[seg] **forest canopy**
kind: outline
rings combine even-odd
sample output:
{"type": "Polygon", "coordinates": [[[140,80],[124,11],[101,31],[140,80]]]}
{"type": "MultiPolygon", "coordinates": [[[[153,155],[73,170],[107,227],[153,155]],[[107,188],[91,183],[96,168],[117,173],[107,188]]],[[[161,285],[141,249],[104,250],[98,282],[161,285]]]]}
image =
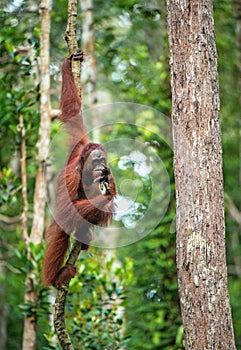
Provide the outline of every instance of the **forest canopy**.
{"type": "MultiPolygon", "coordinates": [[[[163,349],[168,350],[183,349],[183,327],[179,302],[176,260],[176,229],[175,224],[176,208],[171,127],[172,99],[170,80],[170,59],[166,15],[166,3],[160,0],[151,2],[126,0],[115,2],[94,0],[91,9],[92,19],[90,36],[92,41],[86,42],[86,32],[85,1],[80,1],[77,20],[77,40],[81,49],[86,48],[85,62],[82,66],[82,98],[84,119],[91,139],[98,138],[106,147],[111,170],[117,179],[119,208],[110,229],[96,230],[93,246],[89,251],[81,253],[77,264],[78,276],[71,280],[66,308],[66,321],[75,349],[163,349]]],[[[49,14],[50,37],[48,46],[41,47],[46,21],[41,22],[41,5],[37,1],[1,1],[0,10],[1,27],[0,42],[0,100],[1,120],[0,156],[1,196],[0,227],[0,271],[1,277],[0,300],[1,349],[21,350],[26,317],[34,319],[37,325],[35,349],[60,349],[56,341],[51,312],[55,291],[42,286],[42,262],[45,249],[44,235],[54,213],[55,203],[56,178],[65,161],[67,146],[63,129],[57,119],[61,89],[61,64],[69,52],[64,37],[67,20],[67,1],[53,1],[49,14]],[[50,148],[42,169],[44,155],[39,150],[41,123],[43,116],[43,87],[49,84],[48,97],[49,136],[50,148]],[[35,215],[41,193],[36,198],[36,187],[40,172],[45,173],[44,182],[47,186],[46,201],[42,206],[43,220],[35,215]],[[25,299],[28,290],[35,291],[35,300],[25,299]],[[34,225],[42,235],[33,235],[34,225]]],[[[240,316],[241,300],[240,179],[240,96],[241,46],[240,1],[229,0],[213,2],[218,64],[223,156],[228,282],[236,345],[241,350],[241,323],[240,316]]],[[[48,138],[42,134],[43,145],[48,138]]]]}

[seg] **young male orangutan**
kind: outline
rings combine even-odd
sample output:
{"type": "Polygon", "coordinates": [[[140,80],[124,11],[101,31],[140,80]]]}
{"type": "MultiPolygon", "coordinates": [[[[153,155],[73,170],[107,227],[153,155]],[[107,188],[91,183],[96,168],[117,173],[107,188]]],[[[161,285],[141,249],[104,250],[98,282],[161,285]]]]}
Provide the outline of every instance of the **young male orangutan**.
{"type": "Polygon", "coordinates": [[[107,225],[112,218],[113,212],[113,198],[116,194],[116,189],[114,179],[107,165],[107,160],[105,148],[100,144],[89,142],[83,123],[81,111],[81,103],[75,83],[72,75],[71,66],[72,59],[83,61],[83,52],[78,50],[77,54],[73,54],[67,57],[62,66],[61,114],[59,118],[67,127],[70,137],[70,151],[65,168],[61,172],[58,178],[56,204],[56,212],[55,219],[47,231],[47,247],[44,258],[43,267],[43,285],[49,285],[58,286],[74,277],[76,273],[76,269],[74,265],[67,264],[62,267],[63,262],[68,248],[69,236],[73,231],[76,237],[82,244],[82,251],[88,248],[92,238],[91,225],[107,225]]]}

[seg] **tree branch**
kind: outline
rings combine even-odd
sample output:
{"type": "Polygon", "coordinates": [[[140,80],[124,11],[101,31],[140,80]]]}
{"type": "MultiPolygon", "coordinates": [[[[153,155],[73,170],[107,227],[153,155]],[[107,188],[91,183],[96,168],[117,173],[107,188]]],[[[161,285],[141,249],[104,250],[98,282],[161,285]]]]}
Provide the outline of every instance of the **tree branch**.
{"type": "Polygon", "coordinates": [[[1,214],[0,215],[0,222],[7,225],[16,225],[20,223],[21,221],[21,217],[19,216],[12,217],[1,214]]]}
{"type": "Polygon", "coordinates": [[[40,243],[43,237],[45,212],[46,197],[45,174],[45,166],[49,151],[50,139],[51,119],[50,115],[51,111],[50,100],[50,83],[49,64],[50,58],[49,54],[50,50],[50,23],[51,19],[50,17],[52,5],[52,0],[42,0],[39,7],[40,13],[41,39],[40,37],[40,106],[40,123],[37,147],[38,151],[37,155],[38,167],[36,176],[36,180],[34,196],[34,209],[33,222],[30,236],[30,240],[36,244],[40,243]]]}
{"type": "MultiPolygon", "coordinates": [[[[49,151],[51,122],[50,113],[50,96],[49,92],[50,88],[49,61],[50,31],[52,0],[42,0],[39,6],[40,16],[40,102],[40,121],[37,146],[37,171],[34,195],[33,214],[33,221],[30,236],[27,231],[27,197],[24,187],[24,180],[26,183],[26,169],[22,169],[23,192],[24,208],[23,223],[26,227],[23,227],[23,232],[26,243],[28,259],[31,261],[29,244],[30,242],[37,246],[43,239],[45,214],[46,194],[45,178],[44,174],[45,166],[49,151]]],[[[37,312],[34,308],[31,314],[26,314],[24,320],[24,327],[22,348],[26,350],[34,350],[36,347],[37,312]]],[[[36,276],[35,270],[31,269],[26,276],[26,286],[24,299],[25,303],[32,303],[37,306],[37,290],[35,286],[36,276]]],[[[22,149],[23,166],[26,167],[24,159],[24,150],[22,149]]],[[[21,147],[25,146],[24,142],[21,147]]],[[[24,131],[23,126],[21,131],[24,131]]],[[[21,118],[20,123],[21,126],[21,118]]]]}
{"type": "MultiPolygon", "coordinates": [[[[58,290],[55,303],[54,324],[55,329],[60,343],[63,350],[74,350],[73,346],[70,339],[66,326],[64,318],[65,306],[67,294],[68,294],[69,282],[65,282],[64,284],[58,287],[58,290]]],[[[70,53],[77,52],[78,46],[76,38],[76,29],[77,7],[77,0],[68,0],[68,17],[67,26],[65,34],[65,39],[67,43],[70,53]]],[[[81,69],[81,65],[80,61],[76,61],[72,60],[72,71],[77,88],[80,96],[81,96],[80,75],[81,69]]],[[[78,258],[82,245],[79,241],[75,240],[68,258],[66,263],[74,264],[78,258]]]]}
{"type": "Polygon", "coordinates": [[[51,109],[50,116],[51,116],[51,120],[53,120],[57,118],[58,118],[59,114],[60,114],[60,110],[58,109],[51,109]]]}
{"type": "Polygon", "coordinates": [[[21,215],[22,227],[22,234],[26,249],[27,253],[29,249],[28,223],[28,209],[27,188],[27,181],[26,160],[26,149],[25,130],[24,123],[22,114],[19,117],[19,123],[21,135],[21,156],[20,160],[21,170],[22,192],[23,208],[22,217],[21,215]]]}
{"type": "MultiPolygon", "coordinates": [[[[63,350],[74,350],[73,346],[70,339],[65,322],[64,318],[65,312],[65,304],[68,292],[69,284],[69,282],[64,282],[58,289],[57,295],[55,303],[54,324],[57,335],[60,343],[63,350]]],[[[81,248],[81,244],[79,241],[75,240],[73,245],[69,256],[66,263],[71,264],[75,264],[75,263],[78,258],[81,248]]]]}
{"type": "MultiPolygon", "coordinates": [[[[68,15],[67,26],[65,34],[65,39],[67,43],[68,47],[70,53],[76,53],[78,49],[78,45],[76,37],[76,30],[77,8],[77,0],[69,0],[68,3],[68,15]]],[[[73,59],[72,64],[72,72],[80,97],[81,95],[81,86],[80,82],[81,66],[81,62],[79,61],[74,61],[73,59]]]]}

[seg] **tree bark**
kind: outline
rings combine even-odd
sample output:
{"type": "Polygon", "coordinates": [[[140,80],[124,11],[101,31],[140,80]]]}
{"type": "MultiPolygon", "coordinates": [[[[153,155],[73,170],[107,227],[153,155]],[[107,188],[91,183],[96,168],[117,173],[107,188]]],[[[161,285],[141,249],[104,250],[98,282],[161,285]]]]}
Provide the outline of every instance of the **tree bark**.
{"type": "Polygon", "coordinates": [[[49,55],[50,49],[50,28],[51,20],[50,16],[52,7],[52,0],[43,0],[40,5],[40,20],[41,32],[40,43],[40,122],[38,142],[37,144],[38,152],[37,158],[38,164],[34,197],[34,210],[33,223],[31,233],[31,240],[36,244],[40,243],[43,237],[45,213],[46,195],[46,188],[44,178],[44,173],[45,163],[48,156],[50,140],[51,119],[50,91],[50,84],[49,63],[50,59],[49,55]]]}
{"type": "MultiPolygon", "coordinates": [[[[68,292],[69,284],[69,282],[64,282],[58,289],[57,295],[55,303],[54,321],[54,325],[58,338],[59,341],[63,350],[74,350],[70,337],[68,333],[67,328],[65,322],[65,305],[68,292]]],[[[75,264],[75,263],[79,256],[81,249],[81,245],[79,241],[75,240],[73,245],[71,249],[71,252],[66,262],[66,264],[75,264]]]]}
{"type": "MultiPolygon", "coordinates": [[[[42,0],[39,7],[40,13],[40,73],[40,120],[39,133],[37,147],[38,151],[37,158],[37,171],[34,198],[34,205],[33,222],[30,236],[28,237],[25,228],[23,233],[26,244],[26,249],[29,260],[31,257],[29,253],[29,243],[38,244],[42,241],[44,230],[45,209],[46,199],[46,189],[44,176],[45,164],[48,155],[50,139],[51,120],[50,93],[49,95],[50,86],[49,63],[49,49],[50,25],[51,21],[50,16],[52,5],[52,0],[42,0]]],[[[24,321],[23,344],[23,350],[35,350],[36,344],[37,312],[33,311],[30,315],[26,315],[24,321]]],[[[26,282],[25,303],[30,303],[37,306],[37,292],[34,285],[35,277],[34,272],[30,271],[26,277],[26,282]]],[[[26,204],[25,207],[24,216],[25,224],[27,219],[26,217],[27,209],[26,204]]],[[[27,196],[23,193],[23,199],[27,196]]]]}
{"type": "MultiPolygon", "coordinates": [[[[68,47],[70,53],[76,53],[78,49],[78,44],[76,38],[76,31],[77,9],[77,0],[68,0],[68,13],[67,26],[65,34],[65,39],[67,43],[68,47]]],[[[81,85],[80,81],[81,67],[81,63],[77,60],[73,60],[72,63],[72,72],[80,97],[81,95],[81,85]]]]}
{"type": "Polygon", "coordinates": [[[179,291],[186,349],[235,349],[235,345],[227,284],[227,272],[225,252],[225,235],[221,141],[220,120],[219,92],[217,68],[217,58],[214,29],[212,4],[212,0],[167,0],[168,31],[171,61],[171,79],[173,108],[172,113],[174,148],[174,161],[177,205],[177,259],[179,291]]]}

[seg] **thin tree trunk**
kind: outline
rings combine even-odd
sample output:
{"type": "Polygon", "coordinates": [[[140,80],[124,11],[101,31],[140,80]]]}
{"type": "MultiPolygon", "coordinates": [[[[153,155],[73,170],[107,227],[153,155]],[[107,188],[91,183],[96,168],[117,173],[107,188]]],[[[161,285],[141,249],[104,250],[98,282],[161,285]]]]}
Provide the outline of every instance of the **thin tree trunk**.
{"type": "Polygon", "coordinates": [[[93,5],[93,0],[81,0],[80,3],[82,11],[82,49],[86,55],[87,59],[85,70],[82,73],[81,79],[82,85],[85,89],[84,93],[85,93],[87,97],[88,105],[91,109],[91,117],[93,132],[93,139],[95,142],[99,142],[99,119],[98,110],[96,107],[98,102],[97,91],[97,78],[96,59],[94,51],[94,41],[95,43],[94,33],[93,5]]]}
{"type": "MultiPolygon", "coordinates": [[[[68,0],[68,17],[67,26],[65,34],[65,39],[67,43],[68,47],[70,53],[76,53],[78,49],[78,44],[76,38],[76,31],[77,9],[77,0],[68,0]]],[[[81,63],[77,60],[73,60],[72,63],[72,72],[74,79],[76,85],[79,92],[80,97],[81,95],[81,85],[80,81],[81,69],[81,63]]]]}
{"type": "MultiPolygon", "coordinates": [[[[25,129],[23,117],[24,116],[20,115],[19,120],[19,125],[21,129],[21,155],[20,159],[21,171],[22,193],[23,205],[23,210],[21,218],[22,224],[22,234],[23,240],[25,244],[27,257],[30,259],[29,243],[28,228],[28,214],[29,214],[28,210],[27,189],[27,179],[26,150],[25,129]]],[[[23,349],[35,349],[36,335],[36,323],[37,321],[35,312],[29,317],[25,316],[24,322],[23,345],[23,349]]],[[[30,301],[36,302],[36,298],[32,292],[30,276],[26,276],[26,286],[25,299],[24,297],[26,303],[30,301]]]]}
{"type": "Polygon", "coordinates": [[[40,119],[39,135],[37,144],[38,152],[37,160],[38,164],[34,197],[34,210],[33,223],[31,233],[31,239],[35,244],[40,243],[43,237],[44,227],[46,194],[46,190],[44,178],[44,169],[46,160],[48,156],[50,140],[50,133],[51,123],[50,112],[51,110],[49,94],[50,87],[49,60],[50,42],[49,44],[51,18],[50,17],[52,5],[52,0],[43,0],[40,5],[40,24],[41,28],[40,47],[40,119]]]}
{"type": "MultiPolygon", "coordinates": [[[[44,228],[45,209],[46,197],[46,188],[44,178],[44,169],[49,150],[51,121],[50,110],[51,112],[49,93],[50,86],[49,65],[49,47],[50,25],[50,16],[52,5],[52,0],[43,0],[40,5],[40,32],[41,30],[40,44],[40,121],[38,141],[37,146],[38,150],[37,161],[38,162],[34,198],[34,205],[33,222],[30,237],[26,237],[26,232],[24,232],[28,257],[30,260],[29,247],[29,241],[35,244],[39,244],[43,238],[44,228]]],[[[34,350],[36,346],[37,313],[34,312],[30,315],[25,316],[24,324],[23,343],[23,350],[34,350]]],[[[25,303],[32,303],[37,306],[37,292],[34,286],[35,277],[33,272],[30,272],[26,278],[26,282],[25,303]]]]}
{"type": "Polygon", "coordinates": [[[171,60],[171,76],[173,108],[172,112],[174,147],[174,160],[177,206],[177,258],[179,293],[183,322],[186,349],[215,349],[230,350],[235,349],[233,330],[227,284],[227,271],[225,253],[225,234],[221,140],[219,95],[217,63],[212,6],[212,0],[194,0],[190,1],[178,0],[167,0],[168,31],[171,60]]]}
{"type": "MultiPolygon", "coordinates": [[[[57,295],[55,303],[54,322],[55,329],[61,346],[63,350],[74,350],[65,322],[65,305],[69,287],[69,282],[64,282],[58,289],[57,295]]],[[[71,251],[67,260],[66,263],[70,264],[74,264],[78,258],[81,250],[81,245],[79,241],[75,240],[71,248],[71,251]]]]}
{"type": "Polygon", "coordinates": [[[21,130],[21,144],[20,159],[21,177],[22,189],[23,211],[21,217],[22,229],[22,233],[23,241],[24,241],[27,252],[28,253],[29,244],[28,229],[28,216],[29,212],[28,209],[27,188],[27,180],[26,159],[26,146],[25,133],[25,129],[23,117],[21,114],[19,117],[19,126],[21,130]]]}

